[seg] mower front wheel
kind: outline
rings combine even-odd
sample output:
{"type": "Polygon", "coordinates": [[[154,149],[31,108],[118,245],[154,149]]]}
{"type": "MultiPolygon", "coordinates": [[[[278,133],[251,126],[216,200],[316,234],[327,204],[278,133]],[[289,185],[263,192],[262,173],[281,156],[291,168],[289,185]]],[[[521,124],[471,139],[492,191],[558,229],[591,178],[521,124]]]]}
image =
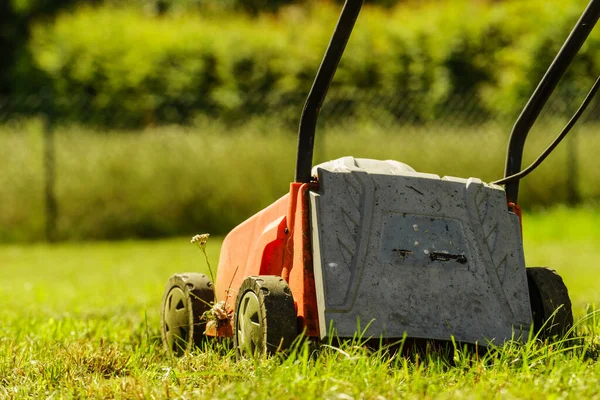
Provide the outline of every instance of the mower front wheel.
{"type": "Polygon", "coordinates": [[[253,276],[245,279],[240,288],[236,301],[234,329],[234,344],[240,355],[253,357],[265,354],[272,354],[289,348],[298,334],[297,325],[297,316],[291,291],[286,281],[278,276],[253,276]]]}
{"type": "Polygon", "coordinates": [[[194,346],[199,346],[205,338],[204,334],[206,323],[202,318],[205,311],[209,310],[214,299],[213,285],[209,277],[204,274],[196,273],[180,273],[170,277],[165,288],[161,309],[161,334],[163,343],[167,351],[177,356],[181,356],[186,352],[192,350],[194,346]]]}
{"type": "Polygon", "coordinates": [[[540,339],[550,339],[555,338],[562,339],[569,331],[573,325],[573,320],[572,307],[567,288],[562,279],[555,271],[545,267],[531,267],[526,269],[528,282],[534,329],[540,339]]]}

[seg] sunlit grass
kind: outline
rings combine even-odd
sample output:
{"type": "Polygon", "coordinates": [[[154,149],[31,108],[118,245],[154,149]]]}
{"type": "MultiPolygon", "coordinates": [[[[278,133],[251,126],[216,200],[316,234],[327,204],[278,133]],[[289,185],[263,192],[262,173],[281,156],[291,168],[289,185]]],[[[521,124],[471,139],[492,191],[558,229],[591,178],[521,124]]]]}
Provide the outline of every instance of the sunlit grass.
{"type": "MultiPolygon", "coordinates": [[[[316,398],[339,399],[362,398],[532,398],[549,397],[594,398],[600,386],[600,317],[597,311],[577,326],[578,333],[585,336],[582,347],[566,352],[561,345],[511,344],[480,355],[460,348],[448,353],[431,349],[409,356],[366,348],[361,340],[330,347],[301,344],[286,358],[237,361],[234,352],[221,345],[210,346],[181,359],[171,359],[163,351],[159,338],[159,306],[165,282],[172,273],[188,271],[207,272],[203,256],[187,238],[169,240],[84,243],[69,243],[57,245],[0,245],[0,398],[84,397],[105,398],[316,398]]],[[[597,209],[556,209],[526,214],[524,227],[526,257],[529,265],[547,265],[558,270],[568,284],[577,321],[594,310],[588,304],[600,304],[598,285],[600,251],[596,246],[599,230],[597,209]]],[[[221,240],[212,235],[206,249],[211,265],[217,265],[221,240]]]]}

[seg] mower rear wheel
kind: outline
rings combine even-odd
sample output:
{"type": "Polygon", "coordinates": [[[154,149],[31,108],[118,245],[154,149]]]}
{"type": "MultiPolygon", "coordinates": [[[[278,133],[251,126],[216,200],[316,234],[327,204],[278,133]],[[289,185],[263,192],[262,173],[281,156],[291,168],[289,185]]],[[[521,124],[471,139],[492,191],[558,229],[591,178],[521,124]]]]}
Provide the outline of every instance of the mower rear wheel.
{"type": "Polygon", "coordinates": [[[540,339],[549,339],[556,338],[561,339],[566,335],[573,325],[572,307],[567,288],[559,274],[555,271],[545,267],[532,267],[526,269],[527,274],[534,329],[540,339]]]}
{"type": "Polygon", "coordinates": [[[161,334],[163,343],[167,351],[175,355],[180,356],[200,345],[206,337],[204,333],[206,322],[202,318],[205,311],[209,310],[214,299],[213,285],[209,277],[204,274],[196,273],[180,273],[170,277],[165,288],[161,309],[161,334]]]}
{"type": "Polygon", "coordinates": [[[291,291],[286,281],[278,276],[253,276],[245,279],[240,287],[236,301],[236,310],[234,322],[234,344],[240,355],[253,357],[285,350],[290,347],[297,335],[297,316],[291,291]]]}

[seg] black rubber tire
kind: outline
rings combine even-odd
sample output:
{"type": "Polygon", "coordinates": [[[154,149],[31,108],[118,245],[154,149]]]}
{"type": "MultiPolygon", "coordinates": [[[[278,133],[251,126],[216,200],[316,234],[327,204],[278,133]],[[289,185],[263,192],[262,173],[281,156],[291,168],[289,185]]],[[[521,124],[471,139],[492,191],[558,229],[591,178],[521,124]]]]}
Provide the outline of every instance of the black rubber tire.
{"type": "Polygon", "coordinates": [[[526,269],[527,275],[531,306],[533,317],[533,324],[535,333],[539,333],[538,339],[563,339],[573,325],[573,320],[572,307],[567,288],[559,274],[555,271],[545,267],[532,267],[526,269]]]}
{"type": "Polygon", "coordinates": [[[161,337],[166,350],[177,356],[181,356],[195,347],[200,345],[206,338],[204,334],[206,323],[202,318],[203,313],[211,308],[211,304],[214,300],[214,291],[212,282],[205,274],[197,273],[180,273],[170,277],[164,291],[161,307],[161,337]]]}
{"type": "Polygon", "coordinates": [[[252,276],[245,279],[239,289],[236,301],[234,324],[234,344],[240,356],[259,356],[263,354],[271,354],[288,349],[298,335],[297,318],[293,297],[287,282],[279,276],[252,276]]]}

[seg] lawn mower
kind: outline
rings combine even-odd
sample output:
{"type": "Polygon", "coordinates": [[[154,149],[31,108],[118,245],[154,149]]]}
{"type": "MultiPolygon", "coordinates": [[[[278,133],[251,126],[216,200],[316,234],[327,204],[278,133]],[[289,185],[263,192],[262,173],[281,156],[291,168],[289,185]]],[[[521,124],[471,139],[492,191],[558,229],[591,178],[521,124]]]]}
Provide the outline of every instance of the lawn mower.
{"type": "Polygon", "coordinates": [[[526,341],[534,334],[549,338],[568,334],[573,322],[570,298],[562,278],[550,268],[525,267],[518,196],[520,180],[538,166],[562,140],[586,108],[599,86],[597,82],[561,133],[532,165],[521,171],[523,148],[528,133],[549,97],[600,17],[600,0],[591,0],[515,123],[509,141],[504,178],[488,184],[476,178],[441,177],[416,171],[402,162],[346,157],[312,166],[314,140],[318,114],[364,0],[347,0],[308,96],[300,119],[295,177],[287,194],[233,229],[223,241],[215,283],[203,273],[183,273],[172,276],[167,283],[161,306],[161,333],[165,347],[175,354],[182,354],[209,337],[232,337],[234,345],[242,354],[271,353],[288,348],[299,335],[319,340],[352,338],[357,333],[382,340],[408,338],[476,344],[483,346],[500,345],[508,341],[526,341]]]}

